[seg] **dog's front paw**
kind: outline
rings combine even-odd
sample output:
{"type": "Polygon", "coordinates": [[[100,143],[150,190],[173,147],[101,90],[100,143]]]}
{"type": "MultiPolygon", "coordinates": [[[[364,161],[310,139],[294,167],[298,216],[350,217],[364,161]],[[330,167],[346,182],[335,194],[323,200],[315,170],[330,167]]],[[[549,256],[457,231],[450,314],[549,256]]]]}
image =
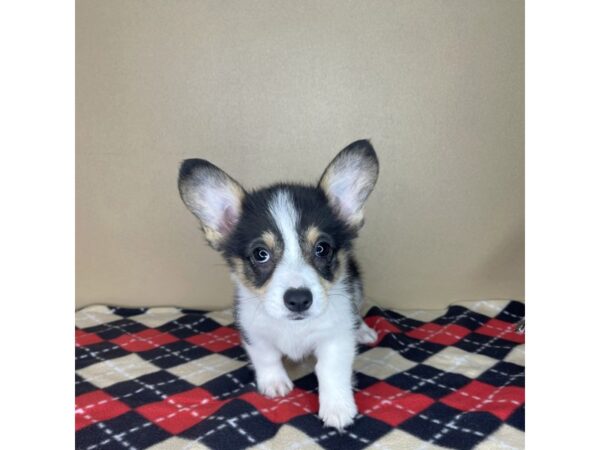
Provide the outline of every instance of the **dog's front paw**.
{"type": "Polygon", "coordinates": [[[263,380],[258,380],[257,384],[259,392],[267,397],[272,398],[287,395],[293,388],[293,384],[289,378],[287,376],[283,377],[263,380]]]}
{"type": "Polygon", "coordinates": [[[352,424],[353,420],[357,413],[357,407],[353,400],[348,402],[333,403],[321,403],[319,411],[319,416],[323,421],[325,426],[333,427],[341,431],[348,425],[352,424]]]}

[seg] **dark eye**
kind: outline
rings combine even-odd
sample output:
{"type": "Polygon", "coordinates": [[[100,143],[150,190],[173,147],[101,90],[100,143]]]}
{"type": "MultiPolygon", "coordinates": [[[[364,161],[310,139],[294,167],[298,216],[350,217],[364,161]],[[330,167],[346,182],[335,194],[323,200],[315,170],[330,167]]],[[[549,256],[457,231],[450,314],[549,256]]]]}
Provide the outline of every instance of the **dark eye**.
{"type": "Polygon", "coordinates": [[[265,263],[269,260],[271,255],[270,254],[268,250],[263,247],[256,247],[252,252],[252,259],[257,263],[261,264],[265,263]]]}
{"type": "Polygon", "coordinates": [[[332,250],[331,246],[327,242],[321,241],[315,246],[314,251],[315,256],[321,258],[326,258],[330,255],[332,250]]]}

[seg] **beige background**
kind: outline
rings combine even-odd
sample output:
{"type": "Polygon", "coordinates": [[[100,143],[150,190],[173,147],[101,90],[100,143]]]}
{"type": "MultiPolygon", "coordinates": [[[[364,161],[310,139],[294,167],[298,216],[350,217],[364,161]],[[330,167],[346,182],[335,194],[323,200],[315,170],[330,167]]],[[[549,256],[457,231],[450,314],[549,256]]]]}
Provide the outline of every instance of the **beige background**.
{"type": "Polygon", "coordinates": [[[462,299],[497,298],[523,299],[524,291],[524,166],[524,14],[523,1],[288,1],[76,1],[77,84],[76,225],[77,306],[102,302],[125,305],[178,305],[213,309],[230,304],[232,289],[226,269],[219,256],[207,247],[194,219],[180,201],[176,186],[177,169],[182,158],[203,157],[220,166],[248,188],[284,179],[315,181],[335,153],[356,138],[371,138],[382,164],[379,182],[367,205],[367,222],[356,247],[364,269],[367,296],[386,306],[434,308],[462,299]]]}

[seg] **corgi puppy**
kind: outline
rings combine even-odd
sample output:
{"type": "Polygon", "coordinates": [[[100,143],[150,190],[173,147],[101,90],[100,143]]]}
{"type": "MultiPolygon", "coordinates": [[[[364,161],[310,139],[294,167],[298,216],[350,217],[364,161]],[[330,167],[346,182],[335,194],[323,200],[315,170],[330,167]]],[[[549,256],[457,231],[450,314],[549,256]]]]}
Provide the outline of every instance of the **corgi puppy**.
{"type": "Polygon", "coordinates": [[[209,245],[222,254],[228,265],[235,288],[234,311],[243,346],[248,354],[255,372],[258,391],[268,397],[286,396],[294,386],[281,363],[283,355],[296,361],[313,354],[317,361],[315,369],[319,388],[319,416],[326,425],[340,430],[352,423],[357,411],[352,389],[352,367],[357,344],[375,343],[378,334],[361,319],[359,308],[363,299],[363,287],[352,244],[363,224],[363,207],[377,180],[379,168],[377,156],[368,140],[359,140],[347,146],[331,161],[316,185],[282,183],[249,192],[223,171],[206,160],[189,158],[181,163],[178,186],[181,197],[186,206],[199,220],[209,245]]]}

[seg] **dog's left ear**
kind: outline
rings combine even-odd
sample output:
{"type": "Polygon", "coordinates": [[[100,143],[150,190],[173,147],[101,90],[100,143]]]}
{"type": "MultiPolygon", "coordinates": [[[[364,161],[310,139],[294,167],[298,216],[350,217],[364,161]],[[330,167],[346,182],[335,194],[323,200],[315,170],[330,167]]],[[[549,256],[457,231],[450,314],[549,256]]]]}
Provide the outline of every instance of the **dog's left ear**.
{"type": "Polygon", "coordinates": [[[363,207],[377,180],[379,168],[377,156],[370,142],[366,140],[359,140],[349,145],[340,152],[327,167],[319,182],[319,186],[325,193],[330,204],[341,219],[352,228],[359,229],[364,223],[363,207]]]}

